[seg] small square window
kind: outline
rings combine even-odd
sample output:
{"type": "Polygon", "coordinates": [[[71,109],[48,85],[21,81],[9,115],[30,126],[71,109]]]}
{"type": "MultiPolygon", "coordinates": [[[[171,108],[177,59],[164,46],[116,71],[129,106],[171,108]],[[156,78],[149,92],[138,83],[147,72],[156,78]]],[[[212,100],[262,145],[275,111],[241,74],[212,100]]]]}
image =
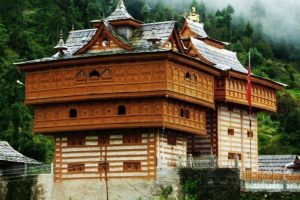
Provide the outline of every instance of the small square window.
{"type": "Polygon", "coordinates": [[[247,131],[247,137],[252,138],[253,138],[254,134],[253,135],[253,131],[247,131]]]}
{"type": "Polygon", "coordinates": [[[106,169],[106,172],[109,172],[109,163],[107,162],[100,162],[98,165],[98,172],[105,172],[106,169]]]}
{"type": "Polygon", "coordinates": [[[141,171],[141,163],[139,162],[124,162],[123,165],[124,171],[129,172],[136,172],[141,171]]]}
{"type": "Polygon", "coordinates": [[[102,146],[109,145],[110,143],[110,136],[108,135],[100,135],[98,140],[98,144],[102,146]]]}
{"type": "Polygon", "coordinates": [[[233,136],[234,134],[234,129],[228,129],[228,135],[233,136]]]}
{"type": "Polygon", "coordinates": [[[176,146],[176,136],[172,135],[168,135],[167,137],[167,141],[168,145],[171,145],[176,146]]]}
{"type": "Polygon", "coordinates": [[[75,136],[69,136],[67,139],[67,145],[70,146],[84,146],[85,144],[85,137],[75,136]]]}
{"type": "Polygon", "coordinates": [[[133,134],[124,134],[123,137],[123,144],[141,144],[142,142],[142,138],[141,134],[135,133],[133,134]]]}
{"type": "Polygon", "coordinates": [[[68,164],[68,172],[71,173],[80,173],[85,171],[85,165],[83,164],[79,164],[75,163],[77,164],[68,164]]]}
{"type": "Polygon", "coordinates": [[[238,159],[241,160],[241,154],[239,153],[228,153],[228,159],[235,159],[236,156],[238,156],[238,159]]]}

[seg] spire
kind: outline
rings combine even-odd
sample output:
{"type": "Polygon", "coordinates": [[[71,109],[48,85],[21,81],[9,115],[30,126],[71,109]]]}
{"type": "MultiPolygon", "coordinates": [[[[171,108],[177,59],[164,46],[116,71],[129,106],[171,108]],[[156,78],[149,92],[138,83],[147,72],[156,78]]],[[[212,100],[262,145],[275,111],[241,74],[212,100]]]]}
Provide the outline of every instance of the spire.
{"type": "Polygon", "coordinates": [[[60,55],[63,55],[64,54],[64,50],[67,50],[67,46],[66,48],[63,38],[63,34],[61,29],[60,35],[60,39],[58,43],[54,48],[56,51],[57,49],[57,53],[58,51],[60,55]]]}
{"type": "Polygon", "coordinates": [[[192,7],[192,11],[191,11],[189,16],[186,18],[192,21],[200,23],[198,22],[200,22],[200,18],[199,14],[196,14],[196,8],[194,7],[192,7]]]}
{"type": "Polygon", "coordinates": [[[134,19],[128,12],[126,9],[125,5],[123,1],[124,0],[120,0],[119,3],[118,3],[116,8],[112,14],[106,18],[106,20],[111,21],[119,20],[130,19],[134,19]]]}

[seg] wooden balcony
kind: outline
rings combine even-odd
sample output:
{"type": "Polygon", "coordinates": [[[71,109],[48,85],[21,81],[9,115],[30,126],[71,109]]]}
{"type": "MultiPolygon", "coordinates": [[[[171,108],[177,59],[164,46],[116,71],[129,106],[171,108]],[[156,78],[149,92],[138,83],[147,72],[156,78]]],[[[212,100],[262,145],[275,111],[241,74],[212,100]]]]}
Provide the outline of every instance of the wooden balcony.
{"type": "MultiPolygon", "coordinates": [[[[223,80],[217,80],[216,82],[216,86],[215,97],[217,101],[223,101],[235,103],[244,105],[248,105],[247,96],[247,82],[245,81],[240,80],[231,78],[227,78],[223,80]]],[[[272,89],[258,84],[252,83],[252,107],[257,108],[274,112],[276,112],[276,93],[275,89],[272,89]]]]}
{"type": "Polygon", "coordinates": [[[57,132],[64,132],[75,131],[108,129],[125,128],[150,128],[152,127],[163,128],[163,127],[180,131],[197,134],[206,134],[205,119],[205,113],[200,106],[190,105],[184,104],[178,101],[161,98],[157,98],[153,99],[122,100],[114,101],[108,101],[84,103],[73,103],[57,105],[46,105],[36,106],[35,111],[35,119],[34,132],[49,134],[57,132]]]}
{"type": "Polygon", "coordinates": [[[213,76],[204,74],[197,70],[191,70],[186,67],[173,64],[170,62],[155,62],[151,62],[127,63],[112,65],[105,64],[100,66],[96,65],[77,67],[62,68],[54,70],[41,71],[37,72],[31,71],[26,73],[26,98],[25,103],[34,105],[35,104],[57,103],[88,100],[95,100],[125,98],[131,98],[155,96],[167,96],[214,108],[214,85],[213,76]]]}

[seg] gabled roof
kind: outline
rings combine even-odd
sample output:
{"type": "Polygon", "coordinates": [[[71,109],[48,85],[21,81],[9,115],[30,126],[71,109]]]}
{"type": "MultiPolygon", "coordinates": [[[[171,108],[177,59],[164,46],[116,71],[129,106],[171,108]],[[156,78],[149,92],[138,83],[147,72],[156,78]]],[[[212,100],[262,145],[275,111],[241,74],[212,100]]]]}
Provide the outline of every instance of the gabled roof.
{"type": "Polygon", "coordinates": [[[8,142],[4,141],[0,141],[0,163],[1,161],[8,162],[18,163],[33,164],[39,164],[41,163],[33,159],[27,157],[23,155],[11,147],[8,142]]]}
{"type": "Polygon", "coordinates": [[[133,19],[134,21],[134,18],[128,13],[124,4],[123,0],[120,0],[116,8],[112,14],[106,18],[105,19],[105,20],[110,21],[120,20],[133,19]]]}
{"type": "Polygon", "coordinates": [[[172,33],[174,29],[175,25],[175,21],[167,21],[165,22],[161,22],[144,24],[135,30],[134,30],[130,43],[133,47],[140,49],[146,49],[151,47],[153,45],[148,40],[152,38],[158,38],[160,39],[160,43],[161,45],[165,43],[168,40],[172,33]]]}
{"type": "Polygon", "coordinates": [[[208,36],[204,29],[204,25],[205,24],[201,23],[194,22],[188,19],[186,19],[186,23],[188,24],[185,24],[189,27],[191,31],[199,37],[203,38],[204,37],[208,37],[208,36]]]}
{"type": "Polygon", "coordinates": [[[227,71],[231,69],[239,72],[246,73],[248,72],[239,61],[237,57],[235,52],[232,52],[225,49],[220,49],[207,44],[204,42],[197,39],[191,38],[191,41],[193,46],[202,57],[206,60],[212,63],[217,68],[224,71],[227,71]]]}
{"type": "Polygon", "coordinates": [[[68,54],[72,54],[74,53],[87,44],[95,34],[97,30],[98,29],[87,29],[85,30],[71,31],[69,34],[68,38],[65,45],[68,48],[67,51],[68,54]]]}
{"type": "Polygon", "coordinates": [[[282,172],[292,163],[294,163],[297,158],[297,156],[295,155],[260,155],[259,158],[259,170],[261,171],[268,172],[272,172],[276,173],[282,172]]]}

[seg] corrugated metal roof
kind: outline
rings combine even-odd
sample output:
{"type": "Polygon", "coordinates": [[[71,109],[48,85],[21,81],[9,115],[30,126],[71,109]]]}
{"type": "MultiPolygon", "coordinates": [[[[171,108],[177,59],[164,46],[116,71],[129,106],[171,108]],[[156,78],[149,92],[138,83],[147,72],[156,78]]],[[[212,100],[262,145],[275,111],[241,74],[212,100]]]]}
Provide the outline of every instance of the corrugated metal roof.
{"type": "Polygon", "coordinates": [[[205,59],[214,64],[215,64],[215,67],[221,70],[226,71],[231,69],[239,72],[246,73],[248,72],[238,60],[235,52],[232,52],[225,49],[220,49],[207,44],[204,42],[197,39],[191,38],[191,41],[194,46],[197,50],[205,59]]]}
{"type": "Polygon", "coordinates": [[[186,19],[186,21],[188,25],[188,26],[191,30],[193,32],[199,36],[200,37],[208,37],[208,36],[205,31],[204,29],[204,25],[205,24],[201,23],[194,22],[188,19],[186,19]]]}
{"type": "Polygon", "coordinates": [[[106,20],[111,21],[119,20],[130,19],[134,19],[127,11],[125,6],[123,0],[120,0],[116,8],[112,14],[108,17],[107,16],[106,20]]]}
{"type": "MultiPolygon", "coordinates": [[[[259,158],[259,170],[262,171],[267,172],[282,173],[287,165],[294,162],[297,156],[295,155],[260,155],[259,158]]],[[[287,171],[292,171],[288,169],[287,171]]]]}
{"type": "Polygon", "coordinates": [[[39,164],[41,163],[33,159],[27,157],[23,155],[11,147],[8,142],[4,141],[0,141],[0,161],[12,162],[17,163],[35,164],[39,164]]]}

